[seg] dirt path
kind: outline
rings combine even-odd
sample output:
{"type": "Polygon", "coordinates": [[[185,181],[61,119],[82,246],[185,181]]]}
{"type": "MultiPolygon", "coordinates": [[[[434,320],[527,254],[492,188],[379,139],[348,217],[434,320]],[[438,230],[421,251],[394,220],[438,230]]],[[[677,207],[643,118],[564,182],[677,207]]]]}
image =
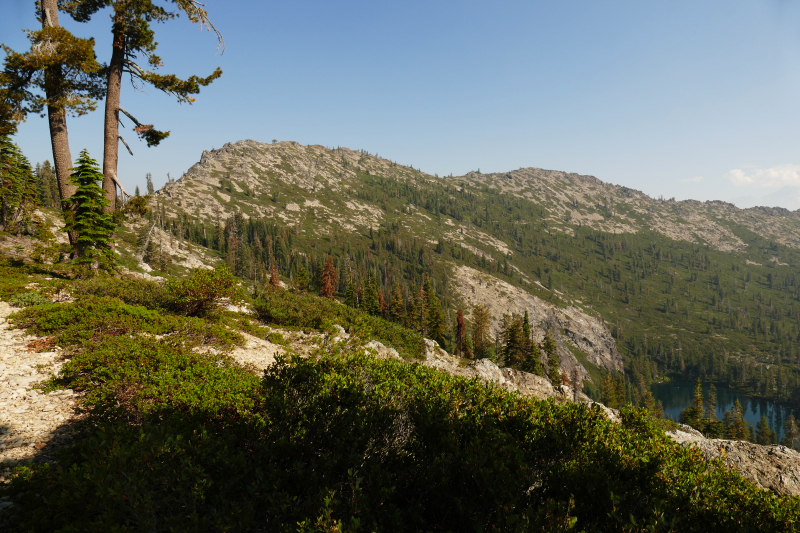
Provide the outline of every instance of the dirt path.
{"type": "MultiPolygon", "coordinates": [[[[31,387],[57,372],[63,363],[59,349],[37,353],[36,346],[47,347],[43,339],[26,335],[20,330],[10,329],[6,318],[16,309],[0,301],[0,483],[7,479],[13,467],[21,462],[52,460],[52,452],[70,441],[74,434],[73,422],[77,419],[74,410],[77,398],[71,390],[43,394],[31,387]]],[[[1,509],[5,502],[0,502],[1,509]]]]}

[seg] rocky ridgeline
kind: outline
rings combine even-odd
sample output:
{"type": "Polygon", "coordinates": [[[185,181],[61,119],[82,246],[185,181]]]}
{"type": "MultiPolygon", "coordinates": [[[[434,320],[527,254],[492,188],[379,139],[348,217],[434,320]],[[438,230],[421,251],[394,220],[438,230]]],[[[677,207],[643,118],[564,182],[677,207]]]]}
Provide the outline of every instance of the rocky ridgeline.
{"type": "MultiPolygon", "coordinates": [[[[61,391],[45,394],[31,387],[58,372],[63,362],[58,347],[48,347],[46,339],[28,336],[9,327],[7,316],[16,309],[0,301],[0,482],[4,482],[10,474],[12,468],[21,462],[33,460],[42,461],[51,460],[53,452],[70,441],[74,435],[73,423],[77,418],[75,411],[77,396],[70,390],[61,391]],[[44,348],[51,351],[37,351],[44,348]]],[[[0,502],[0,509],[9,503],[0,502]]]]}

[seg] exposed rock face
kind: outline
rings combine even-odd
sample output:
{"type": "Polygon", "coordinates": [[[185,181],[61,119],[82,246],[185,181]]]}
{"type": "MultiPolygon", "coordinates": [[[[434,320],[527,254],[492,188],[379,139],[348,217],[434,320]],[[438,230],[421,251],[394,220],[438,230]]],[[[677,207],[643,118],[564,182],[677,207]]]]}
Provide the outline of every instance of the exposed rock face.
{"type": "Polygon", "coordinates": [[[460,295],[470,306],[480,304],[487,306],[492,316],[492,326],[495,330],[499,329],[499,321],[504,313],[514,313],[523,314],[527,309],[531,322],[535,341],[542,342],[546,327],[550,326],[556,340],[561,366],[570,378],[577,366],[582,379],[589,379],[589,374],[566,344],[568,344],[584,353],[589,362],[610,371],[623,372],[623,361],[609,330],[604,323],[575,306],[560,308],[504,281],[464,265],[456,268],[453,276],[456,288],[460,295]]]}
{"type": "Polygon", "coordinates": [[[575,394],[572,388],[563,385],[557,389],[552,386],[549,380],[543,377],[509,368],[500,368],[493,362],[488,359],[483,359],[467,363],[467,361],[454,356],[441,349],[436,342],[425,338],[425,359],[422,364],[453,374],[469,378],[476,378],[495,383],[508,391],[519,391],[521,394],[539,399],[556,398],[592,402],[589,398],[581,393],[575,394]]]}
{"type": "Polygon", "coordinates": [[[745,441],[737,441],[718,439],[707,439],[697,432],[690,433],[682,430],[674,430],[666,433],[674,440],[684,446],[696,446],[708,460],[720,459],[728,466],[737,469],[742,476],[751,481],[758,487],[771,490],[781,495],[800,496],[800,453],[784,446],[778,445],[763,446],[745,441]]]}

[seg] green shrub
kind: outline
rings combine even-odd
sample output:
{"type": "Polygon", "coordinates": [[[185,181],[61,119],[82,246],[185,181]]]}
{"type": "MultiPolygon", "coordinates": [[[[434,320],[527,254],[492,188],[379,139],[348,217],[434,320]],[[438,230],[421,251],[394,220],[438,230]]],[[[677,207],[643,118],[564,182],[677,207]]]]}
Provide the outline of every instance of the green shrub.
{"type": "Polygon", "coordinates": [[[26,307],[50,303],[50,301],[37,292],[32,291],[30,292],[16,294],[9,298],[8,303],[16,307],[26,307]]]}
{"type": "Polygon", "coordinates": [[[124,277],[98,276],[73,283],[71,291],[73,295],[77,297],[89,295],[116,298],[130,305],[137,305],[152,309],[165,309],[168,305],[168,294],[165,284],[134,277],[124,277]]]}
{"type": "Polygon", "coordinates": [[[168,303],[169,308],[175,312],[188,316],[209,316],[219,309],[219,299],[228,298],[234,303],[240,303],[242,298],[237,279],[229,270],[226,265],[212,270],[199,269],[194,271],[188,278],[171,280],[167,283],[168,303]]]}
{"type": "Polygon", "coordinates": [[[529,400],[474,379],[470,381],[422,366],[358,355],[330,355],[319,359],[282,359],[266,372],[261,383],[224,360],[143,339],[116,337],[93,345],[66,366],[62,384],[89,391],[85,403],[98,426],[55,465],[24,468],[7,489],[16,502],[9,515],[18,531],[314,531],[474,531],[793,531],[800,516],[800,501],[758,489],[718,462],[708,467],[698,451],[673,444],[642,411],[622,410],[622,424],[612,423],[597,409],[529,400]]]}
{"type": "Polygon", "coordinates": [[[53,335],[55,343],[63,346],[80,345],[89,340],[98,340],[108,336],[148,334],[153,335],[172,335],[192,345],[209,344],[224,348],[229,347],[242,341],[241,336],[219,325],[211,324],[199,318],[169,316],[138,306],[129,305],[115,298],[88,296],[70,304],[51,304],[26,308],[9,317],[17,327],[25,328],[29,333],[40,335],[53,335]]]}
{"type": "Polygon", "coordinates": [[[334,300],[279,290],[268,292],[254,302],[253,307],[259,319],[269,324],[281,326],[310,328],[321,331],[334,324],[341,325],[350,333],[366,341],[375,339],[398,350],[401,355],[408,358],[420,358],[423,352],[423,338],[419,333],[387,320],[373,316],[361,310],[348,307],[334,300]]]}

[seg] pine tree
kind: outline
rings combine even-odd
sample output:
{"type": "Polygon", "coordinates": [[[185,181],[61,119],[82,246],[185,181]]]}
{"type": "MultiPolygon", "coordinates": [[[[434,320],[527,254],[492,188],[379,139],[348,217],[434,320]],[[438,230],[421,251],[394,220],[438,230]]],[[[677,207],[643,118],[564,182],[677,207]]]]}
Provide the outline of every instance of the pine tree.
{"type": "Polygon", "coordinates": [[[335,289],[338,279],[332,256],[327,256],[327,258],[323,268],[320,292],[320,296],[327,298],[333,299],[335,289]]]}
{"type": "Polygon", "coordinates": [[[530,341],[525,364],[522,370],[536,375],[543,376],[543,370],[541,361],[542,355],[538,344],[530,341]]]}
{"type": "Polygon", "coordinates": [[[392,290],[389,308],[389,314],[391,319],[396,322],[401,323],[405,323],[405,305],[402,290],[398,283],[394,283],[392,290]]]}
{"type": "Polygon", "coordinates": [[[134,195],[134,197],[140,197],[140,193],[138,185],[136,185],[134,195]]]}
{"type": "Polygon", "coordinates": [[[410,311],[410,323],[411,327],[425,335],[427,334],[425,319],[427,298],[423,282],[420,286],[413,300],[413,305],[410,311]]]}
{"type": "Polygon", "coordinates": [[[294,283],[297,290],[304,293],[308,290],[309,282],[308,272],[302,262],[298,261],[295,271],[294,283]]]}
{"type": "Polygon", "coordinates": [[[681,412],[679,419],[682,424],[688,425],[701,432],[704,432],[704,416],[705,412],[703,395],[702,390],[702,384],[700,379],[698,379],[694,390],[692,404],[681,412]]]}
{"type": "Polygon", "coordinates": [[[768,445],[773,443],[774,439],[774,434],[769,425],[768,419],[763,414],[760,420],[757,425],[756,432],[756,443],[762,445],[768,445]]]}
{"type": "Polygon", "coordinates": [[[147,195],[153,196],[155,191],[154,190],[154,189],[151,172],[150,174],[149,171],[146,175],[146,185],[147,195]]]}
{"type": "Polygon", "coordinates": [[[744,411],[738,399],[735,399],[733,409],[729,412],[731,416],[728,416],[728,412],[726,412],[726,420],[727,424],[725,437],[732,440],[749,440],[751,437],[749,428],[744,416],[744,411]]]}
{"type": "Polygon", "coordinates": [[[71,178],[77,189],[71,199],[75,207],[74,211],[65,211],[65,231],[74,231],[78,234],[75,249],[78,263],[87,267],[92,271],[113,269],[115,264],[114,253],[111,248],[111,236],[115,228],[112,216],[103,211],[107,204],[99,183],[103,178],[96,161],[90,157],[87,150],[82,150],[71,178]]]}
{"type": "Polygon", "coordinates": [[[348,277],[346,291],[345,304],[349,307],[354,308],[358,308],[358,302],[355,287],[353,282],[352,275],[348,277]]]}
{"type": "Polygon", "coordinates": [[[472,354],[467,344],[467,339],[466,326],[462,308],[457,309],[455,340],[455,355],[466,358],[471,358],[472,354]]]}
{"type": "Polygon", "coordinates": [[[717,399],[715,386],[711,384],[706,401],[706,408],[704,422],[704,433],[710,438],[721,438],[723,434],[723,429],[721,421],[718,418],[716,412],[716,407],[717,399]]]}
{"type": "Polygon", "coordinates": [[[548,364],[548,377],[553,385],[557,387],[561,384],[561,377],[560,362],[557,350],[557,346],[553,334],[549,325],[548,325],[545,333],[542,350],[547,358],[548,364]]]}
{"type": "Polygon", "coordinates": [[[781,440],[781,444],[788,447],[796,449],[800,446],[800,429],[799,429],[795,418],[793,415],[789,415],[784,424],[784,434],[781,440]]]}
{"type": "Polygon", "coordinates": [[[32,170],[28,161],[16,145],[7,137],[0,137],[0,228],[10,233],[28,233],[28,226],[32,219],[33,210],[38,206],[37,179],[32,170]]]}
{"type": "Polygon", "coordinates": [[[39,203],[43,206],[53,208],[60,207],[60,197],[55,173],[49,160],[45,160],[43,164],[37,164],[35,173],[37,178],[37,188],[39,196],[39,203]]]}
{"type": "Polygon", "coordinates": [[[491,354],[491,341],[489,329],[491,318],[488,308],[484,305],[477,305],[473,308],[472,319],[472,335],[473,349],[476,359],[488,358],[491,354]]]}
{"type": "Polygon", "coordinates": [[[365,282],[363,308],[370,314],[377,317],[380,313],[380,304],[378,294],[377,284],[371,268],[367,270],[365,282]]]}

